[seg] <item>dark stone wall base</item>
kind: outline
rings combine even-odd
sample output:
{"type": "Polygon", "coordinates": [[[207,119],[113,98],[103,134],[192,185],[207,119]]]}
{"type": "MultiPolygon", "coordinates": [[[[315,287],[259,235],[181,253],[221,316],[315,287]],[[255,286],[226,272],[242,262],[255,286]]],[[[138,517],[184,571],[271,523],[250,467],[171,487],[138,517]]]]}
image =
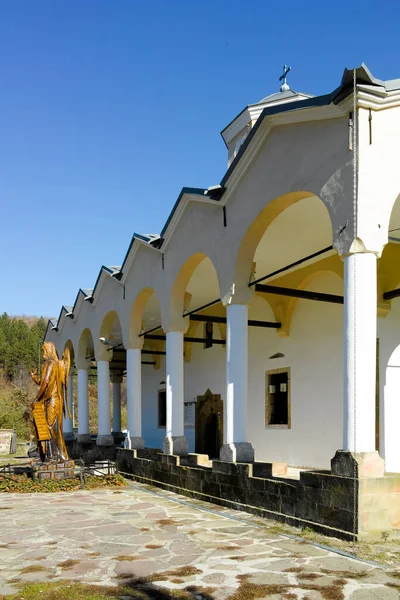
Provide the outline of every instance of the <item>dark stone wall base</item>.
{"type": "Polygon", "coordinates": [[[300,481],[272,477],[272,463],[229,463],[222,461],[213,461],[212,469],[198,465],[192,466],[182,465],[182,457],[161,455],[158,460],[139,457],[138,451],[118,449],[117,456],[118,470],[139,482],[155,485],[164,489],[198,499],[257,515],[264,518],[274,519],[301,528],[309,527],[322,534],[348,540],[354,539],[353,528],[353,512],[358,503],[354,501],[354,479],[337,477],[325,472],[303,472],[300,481]],[[270,474],[269,478],[255,476],[253,472],[270,474]]]}
{"type": "Polygon", "coordinates": [[[186,457],[163,454],[160,449],[147,448],[127,450],[115,447],[98,446],[93,442],[82,445],[75,440],[66,443],[70,458],[83,458],[86,464],[108,459],[116,462],[120,472],[139,482],[151,484],[173,492],[283,522],[301,528],[307,527],[325,535],[348,540],[365,537],[394,528],[400,528],[400,474],[393,474],[382,477],[365,477],[355,478],[326,471],[305,471],[300,474],[300,480],[293,480],[278,476],[284,474],[286,465],[265,462],[237,463],[213,460],[211,469],[205,455],[190,454],[186,457]]]}

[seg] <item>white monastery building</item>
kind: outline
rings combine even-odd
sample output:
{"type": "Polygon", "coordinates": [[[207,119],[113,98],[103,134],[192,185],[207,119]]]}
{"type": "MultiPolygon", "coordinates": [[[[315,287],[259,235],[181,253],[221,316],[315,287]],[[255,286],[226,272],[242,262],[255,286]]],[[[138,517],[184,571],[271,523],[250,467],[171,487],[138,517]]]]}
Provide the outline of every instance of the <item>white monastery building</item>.
{"type": "MultiPolygon", "coordinates": [[[[221,132],[228,151],[228,169],[220,183],[207,189],[183,188],[160,235],[134,235],[121,267],[102,267],[93,290],[80,288],[73,306],[63,306],[59,318],[48,323],[45,340],[54,342],[60,356],[67,345],[73,353],[78,385],[78,442],[89,442],[88,371],[98,375],[98,422],[97,445],[108,446],[121,441],[121,381],[126,377],[128,425],[133,448],[158,448],[166,455],[204,454],[230,463],[265,461],[306,468],[329,469],[337,450],[356,453],[375,475],[400,472],[400,196],[400,80],[380,81],[364,65],[354,70],[345,70],[340,85],[331,94],[315,97],[293,91],[284,81],[281,91],[243,109],[221,132]]],[[[72,436],[72,423],[65,421],[65,437],[72,436]]]]}

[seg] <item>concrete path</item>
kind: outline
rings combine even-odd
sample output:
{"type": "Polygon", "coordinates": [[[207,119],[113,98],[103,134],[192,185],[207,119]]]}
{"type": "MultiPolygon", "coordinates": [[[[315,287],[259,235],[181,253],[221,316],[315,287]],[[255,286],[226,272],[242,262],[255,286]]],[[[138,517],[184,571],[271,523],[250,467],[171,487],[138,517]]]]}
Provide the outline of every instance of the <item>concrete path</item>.
{"type": "Polygon", "coordinates": [[[231,597],[284,598],[315,600],[327,598],[339,600],[389,600],[400,599],[400,572],[381,569],[279,534],[273,522],[262,521],[245,513],[230,510],[139,484],[132,484],[126,488],[51,494],[1,494],[0,499],[0,595],[15,593],[17,583],[63,579],[111,585],[130,579],[148,577],[157,585],[170,589],[183,589],[191,585],[204,592],[193,597],[223,600],[231,597]],[[252,591],[258,594],[245,596],[252,591]]]}

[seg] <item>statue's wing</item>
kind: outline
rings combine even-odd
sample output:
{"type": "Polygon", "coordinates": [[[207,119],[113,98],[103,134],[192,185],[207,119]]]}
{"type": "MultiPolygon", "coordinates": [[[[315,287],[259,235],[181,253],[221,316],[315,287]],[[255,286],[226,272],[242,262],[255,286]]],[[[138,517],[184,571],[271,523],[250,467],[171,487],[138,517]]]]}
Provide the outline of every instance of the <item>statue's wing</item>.
{"type": "Polygon", "coordinates": [[[64,368],[63,386],[64,388],[64,399],[63,410],[64,416],[68,411],[68,415],[72,420],[72,416],[69,409],[68,402],[68,379],[70,371],[71,365],[71,357],[69,348],[67,347],[64,351],[62,357],[62,361],[64,368]]]}

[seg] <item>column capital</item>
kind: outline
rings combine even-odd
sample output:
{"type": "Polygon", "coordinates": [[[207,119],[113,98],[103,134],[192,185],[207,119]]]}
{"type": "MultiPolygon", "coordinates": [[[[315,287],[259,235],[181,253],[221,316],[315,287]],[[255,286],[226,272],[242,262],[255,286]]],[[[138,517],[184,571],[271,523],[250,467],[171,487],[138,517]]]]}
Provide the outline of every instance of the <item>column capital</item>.
{"type": "Polygon", "coordinates": [[[144,336],[137,336],[135,337],[130,339],[125,351],[132,350],[142,349],[144,344],[144,336]]]}
{"type": "Polygon", "coordinates": [[[345,252],[341,254],[339,254],[339,257],[343,260],[352,256],[365,255],[374,255],[378,259],[380,255],[378,251],[368,250],[354,249],[356,250],[350,250],[345,252]]]}
{"type": "Polygon", "coordinates": [[[166,334],[174,332],[181,333],[185,334],[190,324],[189,317],[181,317],[176,319],[171,320],[163,325],[162,328],[166,334]]]}
{"type": "Polygon", "coordinates": [[[339,256],[343,259],[347,256],[355,254],[374,254],[378,257],[380,257],[383,249],[383,245],[379,242],[374,244],[365,243],[361,238],[357,237],[352,239],[347,240],[346,244],[342,245],[334,244],[339,256]]]}
{"type": "Polygon", "coordinates": [[[227,307],[231,305],[248,305],[251,301],[255,294],[255,287],[247,287],[249,286],[238,288],[234,283],[221,300],[223,305],[227,307]]]}

